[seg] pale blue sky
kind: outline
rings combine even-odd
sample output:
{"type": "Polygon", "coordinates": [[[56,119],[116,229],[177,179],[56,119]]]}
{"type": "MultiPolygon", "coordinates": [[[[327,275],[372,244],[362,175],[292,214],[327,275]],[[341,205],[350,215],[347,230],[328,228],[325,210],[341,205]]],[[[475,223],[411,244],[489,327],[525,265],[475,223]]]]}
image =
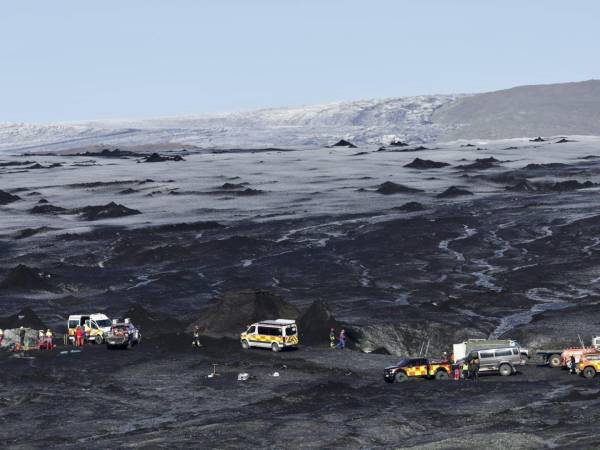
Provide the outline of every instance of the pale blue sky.
{"type": "Polygon", "coordinates": [[[438,93],[478,92],[520,85],[600,78],[600,2],[535,0],[525,1],[441,0],[397,1],[389,0],[170,0],[34,1],[3,1],[0,8],[0,121],[40,122],[102,118],[186,115],[334,101],[438,93]]]}

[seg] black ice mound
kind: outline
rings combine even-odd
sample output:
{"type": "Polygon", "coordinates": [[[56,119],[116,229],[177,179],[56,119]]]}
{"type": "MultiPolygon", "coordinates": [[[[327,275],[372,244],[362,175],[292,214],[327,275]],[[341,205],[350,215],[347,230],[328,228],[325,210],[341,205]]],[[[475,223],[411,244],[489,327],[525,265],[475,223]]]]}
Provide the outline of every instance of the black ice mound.
{"type": "Polygon", "coordinates": [[[19,265],[10,270],[5,277],[0,283],[0,289],[16,291],[48,291],[52,292],[58,290],[52,281],[52,276],[36,268],[32,268],[22,264],[19,265]]]}
{"type": "Polygon", "coordinates": [[[422,192],[421,190],[413,188],[407,187],[407,186],[388,181],[378,186],[376,192],[384,195],[388,195],[400,193],[411,193],[422,192]]]}
{"type": "Polygon", "coordinates": [[[185,161],[184,158],[179,155],[172,156],[164,156],[160,155],[157,153],[152,153],[151,155],[147,156],[141,160],[141,162],[148,163],[160,162],[171,161],[185,161]]]}
{"type": "Polygon", "coordinates": [[[21,327],[39,330],[46,330],[47,327],[31,308],[24,308],[16,314],[9,316],[0,318],[0,329],[15,329],[21,327]]]}
{"type": "Polygon", "coordinates": [[[567,138],[562,138],[559,140],[555,142],[558,143],[563,143],[576,142],[576,141],[565,139],[567,138]]]}
{"type": "Polygon", "coordinates": [[[350,142],[346,140],[343,139],[339,141],[331,146],[329,147],[340,147],[357,148],[357,146],[350,142]]]}
{"type": "Polygon", "coordinates": [[[443,192],[437,195],[436,197],[439,198],[453,198],[463,196],[468,196],[473,195],[473,193],[465,189],[454,186],[451,186],[443,192]]]}
{"type": "Polygon", "coordinates": [[[537,138],[531,139],[530,138],[530,142],[545,142],[545,138],[544,140],[543,138],[538,136],[537,138]]]}
{"type": "Polygon", "coordinates": [[[180,332],[184,327],[182,323],[178,320],[169,316],[152,313],[139,304],[133,304],[124,314],[123,318],[129,318],[135,326],[139,329],[145,338],[150,338],[166,334],[170,334],[180,332]]]}
{"type": "Polygon", "coordinates": [[[141,214],[140,211],[128,208],[120,204],[116,204],[115,202],[111,202],[105,205],[93,206],[88,206],[74,210],[72,212],[79,214],[80,218],[87,221],[92,221],[104,219],[125,217],[126,216],[141,214]]]}
{"type": "Polygon", "coordinates": [[[394,141],[390,142],[389,146],[396,147],[405,147],[409,145],[409,144],[402,141],[396,140],[392,140],[394,141]]]}
{"type": "Polygon", "coordinates": [[[58,214],[67,212],[67,209],[49,204],[41,204],[36,206],[35,206],[29,210],[30,213],[35,214],[58,214]]]}
{"type": "Polygon", "coordinates": [[[449,164],[444,162],[439,162],[430,160],[426,160],[418,158],[415,158],[412,162],[403,166],[405,167],[417,169],[434,169],[449,166],[449,164]]]}
{"type": "Polygon", "coordinates": [[[532,183],[528,180],[523,180],[511,186],[507,186],[505,190],[516,192],[538,192],[539,190],[538,186],[532,183]]]}
{"type": "Polygon", "coordinates": [[[458,169],[467,170],[484,170],[496,167],[500,161],[493,157],[485,158],[476,159],[473,163],[465,165],[457,166],[458,169]]]}
{"type": "Polygon", "coordinates": [[[200,318],[188,326],[188,331],[193,330],[196,325],[200,327],[200,332],[205,335],[217,337],[226,337],[239,338],[239,333],[245,330],[248,325],[261,320],[286,319],[296,319],[299,311],[292,305],[288,303],[281,297],[269,291],[248,289],[240,291],[226,293],[211,306],[206,309],[200,318]]]}
{"type": "Polygon", "coordinates": [[[119,158],[136,157],[143,156],[138,153],[131,151],[117,149],[112,150],[104,148],[99,152],[92,152],[88,151],[84,153],[79,153],[75,156],[99,157],[106,158],[119,158]]]}
{"type": "Polygon", "coordinates": [[[324,344],[328,343],[330,329],[333,328],[336,330],[336,336],[340,331],[341,325],[332,315],[327,304],[318,300],[313,302],[310,306],[302,315],[297,322],[299,331],[300,342],[304,344],[313,345],[324,344]]]}
{"type": "Polygon", "coordinates": [[[594,187],[598,185],[590,181],[586,181],[582,183],[576,180],[566,180],[568,181],[558,182],[553,184],[549,189],[556,192],[563,192],[594,187]]]}
{"type": "Polygon", "coordinates": [[[0,205],[4,205],[20,200],[20,197],[1,190],[0,191],[0,205]]]}
{"type": "Polygon", "coordinates": [[[394,208],[394,210],[396,210],[408,212],[414,212],[421,211],[426,209],[425,206],[418,202],[408,202],[398,207],[394,208]]]}

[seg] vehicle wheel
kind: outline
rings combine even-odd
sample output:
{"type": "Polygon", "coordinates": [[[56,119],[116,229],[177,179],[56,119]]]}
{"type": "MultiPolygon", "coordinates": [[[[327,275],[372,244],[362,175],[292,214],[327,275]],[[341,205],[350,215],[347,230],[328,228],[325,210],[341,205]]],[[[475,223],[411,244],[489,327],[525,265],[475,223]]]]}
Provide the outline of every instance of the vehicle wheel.
{"type": "Polygon", "coordinates": [[[586,367],[583,371],[583,376],[586,378],[593,378],[596,374],[596,372],[594,368],[592,367],[586,367]]]}
{"type": "Polygon", "coordinates": [[[436,380],[447,380],[451,377],[450,376],[445,370],[438,370],[440,371],[436,372],[435,377],[436,380]]]}
{"type": "Polygon", "coordinates": [[[245,349],[249,349],[250,347],[249,342],[246,340],[242,340],[241,343],[242,348],[245,349]]]}
{"type": "Polygon", "coordinates": [[[550,367],[555,368],[560,367],[561,363],[561,360],[560,355],[556,354],[553,355],[552,354],[548,360],[548,363],[550,367]]]}
{"type": "Polygon", "coordinates": [[[271,350],[274,352],[278,352],[282,349],[281,348],[278,343],[274,342],[271,345],[271,350]]]}
{"type": "Polygon", "coordinates": [[[410,378],[403,372],[398,372],[395,374],[394,381],[396,383],[401,383],[406,381],[410,378]]]}
{"type": "Polygon", "coordinates": [[[103,336],[99,335],[95,337],[95,342],[96,344],[101,345],[104,341],[103,336]]]}
{"type": "Polygon", "coordinates": [[[512,374],[514,372],[513,371],[512,367],[508,364],[501,364],[499,368],[499,372],[501,376],[508,376],[512,374]]]}

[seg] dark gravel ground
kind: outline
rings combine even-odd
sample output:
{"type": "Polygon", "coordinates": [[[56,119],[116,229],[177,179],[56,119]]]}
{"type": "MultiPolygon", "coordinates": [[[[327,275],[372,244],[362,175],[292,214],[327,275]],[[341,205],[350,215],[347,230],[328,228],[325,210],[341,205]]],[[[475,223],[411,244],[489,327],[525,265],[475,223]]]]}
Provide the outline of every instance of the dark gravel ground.
{"type": "Polygon", "coordinates": [[[87,346],[82,353],[61,355],[61,348],[51,352],[30,352],[25,359],[0,353],[0,439],[6,448],[56,447],[73,448],[90,445],[103,447],[196,448],[407,448],[429,444],[431,448],[474,448],[485,442],[489,448],[547,448],[562,447],[593,448],[597,443],[594,430],[600,417],[600,386],[597,379],[587,380],[560,370],[529,364],[512,377],[482,376],[479,382],[414,380],[401,384],[385,384],[381,369],[397,357],[311,347],[275,354],[265,350],[243,351],[234,340],[204,339],[204,349],[192,349],[187,335],[170,335],[146,341],[129,351],[110,351],[101,346],[87,346]],[[237,373],[250,373],[249,381],[237,381],[237,373]],[[207,378],[215,363],[219,376],[207,378]]]}

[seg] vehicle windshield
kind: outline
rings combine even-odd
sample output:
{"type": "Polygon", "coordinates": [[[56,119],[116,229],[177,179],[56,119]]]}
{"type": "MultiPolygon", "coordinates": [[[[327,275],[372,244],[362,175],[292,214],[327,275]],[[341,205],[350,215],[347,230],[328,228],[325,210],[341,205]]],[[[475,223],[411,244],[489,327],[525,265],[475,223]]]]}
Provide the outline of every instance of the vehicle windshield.
{"type": "Polygon", "coordinates": [[[96,320],[96,324],[101,328],[110,327],[112,322],[108,319],[102,319],[100,320],[96,320]]]}
{"type": "Polygon", "coordinates": [[[409,364],[411,360],[409,359],[403,359],[399,361],[397,365],[400,366],[405,366],[409,364]]]}

